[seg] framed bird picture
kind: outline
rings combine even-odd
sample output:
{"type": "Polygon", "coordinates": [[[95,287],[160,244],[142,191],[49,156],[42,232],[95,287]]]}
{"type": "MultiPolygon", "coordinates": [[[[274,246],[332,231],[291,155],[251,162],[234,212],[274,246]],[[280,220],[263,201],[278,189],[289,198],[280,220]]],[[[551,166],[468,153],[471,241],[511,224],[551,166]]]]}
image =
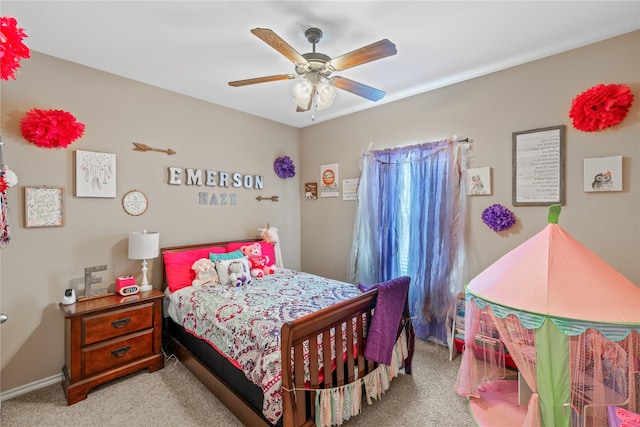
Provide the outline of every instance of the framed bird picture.
{"type": "Polygon", "coordinates": [[[602,192],[623,191],[622,183],[623,179],[622,174],[622,166],[623,160],[622,156],[613,156],[609,157],[605,157],[588,159],[584,159],[584,192],[602,192]]]}

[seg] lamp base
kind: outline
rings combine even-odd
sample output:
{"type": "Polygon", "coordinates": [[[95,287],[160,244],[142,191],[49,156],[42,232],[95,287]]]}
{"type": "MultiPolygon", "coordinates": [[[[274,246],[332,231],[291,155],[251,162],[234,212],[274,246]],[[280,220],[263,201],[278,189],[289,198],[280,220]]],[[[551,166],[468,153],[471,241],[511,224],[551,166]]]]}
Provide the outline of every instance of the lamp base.
{"type": "Polygon", "coordinates": [[[144,285],[140,285],[139,287],[139,291],[142,292],[150,291],[154,288],[153,287],[151,284],[146,284],[144,285]]]}

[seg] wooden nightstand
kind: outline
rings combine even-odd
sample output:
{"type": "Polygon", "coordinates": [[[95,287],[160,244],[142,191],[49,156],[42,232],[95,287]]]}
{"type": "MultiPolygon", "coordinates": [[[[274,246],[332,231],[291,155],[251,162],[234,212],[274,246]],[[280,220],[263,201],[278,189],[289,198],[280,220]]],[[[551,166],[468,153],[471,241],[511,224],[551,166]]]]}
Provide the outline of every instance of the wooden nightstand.
{"type": "Polygon", "coordinates": [[[84,400],[91,389],[104,383],[141,369],[148,368],[151,373],[164,367],[164,358],[162,352],[162,304],[163,292],[154,290],[124,297],[117,294],[83,301],[70,305],[59,305],[65,317],[65,365],[63,369],[63,383],[68,405],[84,400]]]}

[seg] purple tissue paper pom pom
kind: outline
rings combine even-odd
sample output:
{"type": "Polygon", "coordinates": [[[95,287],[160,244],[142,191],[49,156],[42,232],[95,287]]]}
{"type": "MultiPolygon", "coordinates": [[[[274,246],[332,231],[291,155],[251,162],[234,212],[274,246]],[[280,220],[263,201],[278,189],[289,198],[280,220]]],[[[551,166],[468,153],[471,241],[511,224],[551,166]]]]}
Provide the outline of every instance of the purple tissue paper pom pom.
{"type": "Polygon", "coordinates": [[[274,171],[276,172],[277,176],[283,179],[290,178],[295,176],[295,166],[292,160],[289,156],[282,156],[277,158],[274,162],[274,171]]]}
{"type": "Polygon", "coordinates": [[[514,214],[507,208],[499,204],[494,204],[485,209],[482,214],[482,221],[493,230],[497,232],[506,230],[512,227],[516,221],[514,214]]]}

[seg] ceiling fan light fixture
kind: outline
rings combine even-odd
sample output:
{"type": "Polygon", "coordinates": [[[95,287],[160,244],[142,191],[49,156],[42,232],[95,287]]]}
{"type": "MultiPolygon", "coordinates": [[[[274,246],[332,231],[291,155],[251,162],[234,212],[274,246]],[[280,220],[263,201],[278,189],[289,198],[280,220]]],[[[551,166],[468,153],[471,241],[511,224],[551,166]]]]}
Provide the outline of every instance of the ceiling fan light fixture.
{"type": "Polygon", "coordinates": [[[308,108],[312,94],[313,86],[309,80],[305,79],[295,83],[292,90],[294,102],[301,108],[305,109],[308,108]]]}
{"type": "Polygon", "coordinates": [[[337,93],[336,88],[327,81],[322,81],[317,87],[317,98],[316,96],[317,108],[318,110],[322,110],[332,105],[337,93]]]}

